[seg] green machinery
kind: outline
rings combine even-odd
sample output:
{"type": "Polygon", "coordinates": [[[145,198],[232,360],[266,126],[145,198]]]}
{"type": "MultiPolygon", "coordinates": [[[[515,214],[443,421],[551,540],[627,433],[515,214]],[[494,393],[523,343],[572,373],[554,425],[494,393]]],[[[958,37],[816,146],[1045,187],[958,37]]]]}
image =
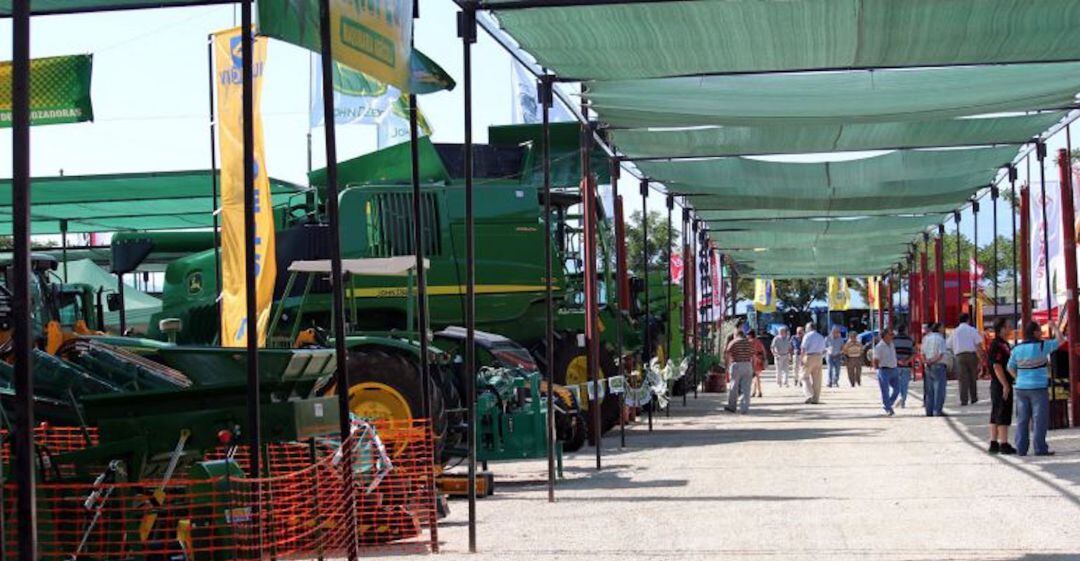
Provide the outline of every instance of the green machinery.
{"type": "MultiPolygon", "coordinates": [[[[580,201],[576,186],[580,178],[577,125],[561,124],[552,126],[553,175],[553,279],[545,279],[543,203],[539,150],[540,126],[491,127],[489,145],[476,147],[475,187],[476,221],[477,328],[517,341],[532,353],[540,367],[556,384],[577,385],[587,382],[585,351],[581,338],[584,328],[579,216],[572,214],[580,201]],[[556,302],[554,364],[544,364],[546,280],[554,287],[556,302]]],[[[414,255],[409,145],[401,144],[339,164],[339,179],[346,187],[340,195],[342,247],[345,258],[387,258],[414,255]]],[[[424,222],[423,247],[431,265],[427,279],[431,328],[438,330],[463,323],[464,231],[461,145],[435,145],[425,138],[419,142],[424,222]]],[[[166,272],[161,318],[181,318],[184,328],[178,335],[179,342],[212,344],[218,321],[215,253],[209,249],[172,262],[166,272]]],[[[402,277],[356,275],[347,287],[351,302],[345,319],[354,333],[414,332],[416,328],[410,320],[408,288],[402,277]]],[[[321,203],[315,195],[278,212],[278,267],[299,259],[325,259],[329,229],[323,224],[321,203]]],[[[620,332],[628,352],[643,348],[643,301],[627,316],[608,303],[615,292],[613,238],[607,234],[599,240],[602,257],[602,376],[614,375],[616,331],[620,332]]],[[[279,274],[278,302],[284,312],[270,337],[285,345],[294,344],[293,333],[328,328],[331,295],[324,280],[285,290],[285,274],[279,274]],[[296,313],[300,302],[304,301],[304,313],[296,313]]],[[[352,348],[350,377],[354,385],[366,383],[376,361],[365,356],[373,352],[394,354],[415,365],[415,351],[402,344],[393,349],[374,349],[356,343],[352,348]]],[[[662,332],[666,309],[655,296],[651,348],[666,342],[662,332]]],[[[390,386],[406,394],[422,386],[416,375],[396,369],[390,386]]],[[[603,402],[603,428],[607,430],[618,423],[617,401],[611,396],[603,402]]],[[[154,234],[132,234],[126,242],[153,243],[154,234]]],[[[597,152],[593,169],[607,170],[606,159],[597,152]]],[[[310,176],[317,188],[324,180],[322,170],[310,176]]],[[[636,280],[630,284],[638,295],[644,285],[636,280]]],[[[608,216],[601,232],[613,232],[608,216]]],[[[154,320],[149,337],[162,338],[155,330],[154,320]]]]}

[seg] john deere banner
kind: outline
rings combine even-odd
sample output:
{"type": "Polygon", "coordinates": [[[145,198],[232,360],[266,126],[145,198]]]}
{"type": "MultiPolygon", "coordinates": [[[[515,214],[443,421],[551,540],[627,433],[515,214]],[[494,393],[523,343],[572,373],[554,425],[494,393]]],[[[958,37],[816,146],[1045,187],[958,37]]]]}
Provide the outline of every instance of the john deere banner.
{"type": "Polygon", "coordinates": [[[776,310],[776,305],[774,293],[774,283],[772,279],[755,279],[755,288],[754,309],[759,312],[772,312],[776,310]]]}
{"type": "MultiPolygon", "coordinates": [[[[331,36],[332,40],[331,51],[334,60],[405,92],[420,94],[454,88],[453,80],[431,60],[411,48],[413,0],[330,0],[331,36]]],[[[259,0],[258,7],[259,33],[320,53],[319,0],[259,0]]]]}
{"type": "Polygon", "coordinates": [[[835,311],[844,311],[848,310],[850,303],[850,297],[847,279],[843,277],[828,277],[828,301],[829,309],[835,311]]]}
{"type": "MultiPolygon", "coordinates": [[[[240,28],[214,34],[215,82],[217,86],[217,112],[221,166],[221,212],[222,310],[221,341],[223,346],[245,346],[248,328],[245,295],[244,190],[242,96],[243,83],[240,28]]],[[[255,257],[256,290],[258,314],[257,323],[260,345],[264,343],[276,274],[274,227],[269,179],[265,163],[261,114],[259,110],[263,72],[266,58],[267,39],[259,38],[254,43],[253,73],[254,77],[254,197],[253,206],[256,222],[255,257]]]]}
{"type": "MultiPolygon", "coordinates": [[[[73,55],[34,59],[30,63],[30,105],[32,125],[45,125],[93,121],[91,94],[92,55],[73,55]]],[[[12,63],[0,61],[0,128],[11,128],[12,94],[12,63]]]]}

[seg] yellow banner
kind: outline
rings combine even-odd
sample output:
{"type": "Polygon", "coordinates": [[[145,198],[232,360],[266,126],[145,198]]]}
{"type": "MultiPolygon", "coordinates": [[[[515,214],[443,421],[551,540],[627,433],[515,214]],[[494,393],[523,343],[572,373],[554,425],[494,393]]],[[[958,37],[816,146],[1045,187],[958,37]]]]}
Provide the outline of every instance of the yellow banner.
{"type": "Polygon", "coordinates": [[[869,309],[874,310],[878,310],[880,305],[879,286],[879,277],[867,277],[867,304],[869,309]]]}
{"type": "Polygon", "coordinates": [[[837,311],[845,311],[849,309],[850,303],[850,293],[846,278],[842,277],[828,277],[828,305],[830,310],[837,311]]]}
{"type": "Polygon", "coordinates": [[[772,312],[776,310],[775,294],[774,290],[775,288],[773,279],[755,279],[755,290],[754,307],[757,312],[772,312]]]}
{"type": "MultiPolygon", "coordinates": [[[[218,145],[220,150],[222,299],[221,304],[221,342],[223,346],[246,346],[247,328],[244,221],[245,216],[243,154],[242,67],[240,27],[214,34],[215,82],[217,86],[217,117],[218,145]]],[[[253,46],[254,136],[254,195],[253,208],[256,223],[255,244],[255,262],[258,336],[260,346],[264,344],[276,278],[275,235],[269,179],[265,164],[262,121],[259,108],[263,73],[266,58],[267,38],[257,38],[253,46]]]]}

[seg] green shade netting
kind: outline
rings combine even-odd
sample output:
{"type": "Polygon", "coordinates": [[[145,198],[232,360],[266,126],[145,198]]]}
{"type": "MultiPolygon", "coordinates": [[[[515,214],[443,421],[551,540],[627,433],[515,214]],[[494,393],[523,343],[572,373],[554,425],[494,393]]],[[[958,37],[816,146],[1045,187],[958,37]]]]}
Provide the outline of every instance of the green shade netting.
{"type": "Polygon", "coordinates": [[[498,0],[490,3],[502,27],[543,66],[568,79],[627,79],[729,72],[763,72],[793,70],[924,66],[961,64],[1080,60],[1080,41],[1075,41],[1080,22],[1080,3],[1067,0],[713,0],[506,10],[497,10],[498,0]]]}
{"type": "Polygon", "coordinates": [[[819,153],[846,151],[1025,143],[1062,120],[1067,113],[1054,111],[1040,114],[971,119],[955,119],[882,123],[858,123],[843,125],[804,125],[726,126],[676,130],[618,129],[609,133],[619,151],[633,158],[702,157],[773,154],[819,153]]]}
{"type": "MultiPolygon", "coordinates": [[[[698,160],[637,162],[638,166],[647,177],[666,184],[670,193],[760,197],[766,194],[773,197],[840,199],[850,197],[898,197],[933,196],[939,193],[986,186],[993,179],[1000,167],[1009,164],[1017,153],[1015,146],[969,149],[896,151],[881,155],[858,159],[816,163],[775,161],[747,158],[722,158],[698,160]]],[[[888,204],[882,204],[882,209],[890,208],[888,204]]],[[[708,206],[695,204],[700,209],[708,206]]]]}
{"type": "Polygon", "coordinates": [[[708,125],[840,124],[944,119],[995,113],[1061,108],[1074,105],[1080,86],[1080,63],[1019,65],[739,76],[724,76],[600,82],[589,83],[588,99],[603,121],[615,127],[684,127],[708,125]]]}
{"type": "MultiPolygon", "coordinates": [[[[128,230],[160,230],[210,227],[213,221],[212,172],[205,170],[192,171],[161,172],[34,178],[31,183],[32,200],[31,215],[33,234],[60,234],[60,220],[67,220],[70,233],[128,230]]],[[[0,234],[10,234],[12,226],[11,205],[11,179],[0,180],[0,234]]],[[[304,191],[305,187],[271,178],[271,187],[275,206],[284,204],[304,191]]]]}
{"type": "Polygon", "coordinates": [[[810,247],[816,244],[830,243],[868,245],[874,245],[882,242],[893,243],[898,238],[909,238],[940,221],[940,215],[915,217],[885,217],[844,220],[792,220],[728,222],[709,223],[709,234],[720,249],[725,250],[765,248],[769,249],[810,247]]]}
{"type": "MultiPolygon", "coordinates": [[[[206,5],[230,3],[235,2],[222,0],[208,0],[204,1],[192,0],[33,0],[31,8],[33,15],[38,15],[106,11],[126,9],[144,9],[199,5],[206,5]]],[[[0,18],[10,17],[12,9],[12,0],[0,0],[0,18]]]]}
{"type": "Polygon", "coordinates": [[[937,217],[939,222],[942,217],[956,209],[958,204],[946,204],[887,209],[872,211],[846,211],[834,210],[826,212],[787,208],[779,209],[762,209],[751,207],[741,209],[719,210],[695,210],[695,215],[709,221],[722,221],[735,224],[749,220],[770,219],[774,218],[792,221],[799,219],[843,218],[852,217],[889,217],[905,215],[924,215],[937,217]]]}

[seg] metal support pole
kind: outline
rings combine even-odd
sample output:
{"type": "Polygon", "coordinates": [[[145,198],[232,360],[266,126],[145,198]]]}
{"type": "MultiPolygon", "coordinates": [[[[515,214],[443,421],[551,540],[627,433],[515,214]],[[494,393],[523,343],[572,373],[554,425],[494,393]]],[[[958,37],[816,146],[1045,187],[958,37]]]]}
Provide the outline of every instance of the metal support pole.
{"type": "Polygon", "coordinates": [[[126,311],[125,288],[122,273],[117,273],[117,292],[119,303],[118,317],[119,323],[119,331],[121,336],[125,335],[127,330],[126,325],[126,311]]]}
{"type": "Polygon", "coordinates": [[[935,240],[935,277],[936,295],[935,302],[935,321],[940,322],[946,322],[945,275],[943,249],[943,244],[945,232],[944,224],[938,224],[938,234],[935,240]]]}
{"type": "MultiPolygon", "coordinates": [[[[647,200],[649,189],[649,182],[646,178],[639,183],[642,203],[642,250],[644,285],[644,313],[643,317],[644,339],[642,354],[642,370],[644,377],[644,383],[648,384],[647,374],[652,351],[651,328],[651,301],[649,277],[649,258],[648,243],[649,239],[648,226],[648,213],[647,200]]],[[[647,411],[648,419],[648,431],[653,431],[653,412],[656,407],[656,400],[651,400],[647,411]]]]}
{"type": "Polygon", "coordinates": [[[241,0],[241,11],[242,101],[244,207],[244,243],[246,322],[246,356],[248,433],[247,437],[250,454],[250,477],[262,477],[260,391],[257,320],[258,314],[255,282],[256,250],[255,246],[256,230],[254,207],[255,196],[254,179],[255,158],[254,153],[254,66],[253,62],[254,44],[252,29],[252,0],[241,0]]]}
{"type": "MultiPolygon", "coordinates": [[[[1077,264],[1075,216],[1075,210],[1072,186],[1072,173],[1069,150],[1059,149],[1058,162],[1060,188],[1062,225],[1062,248],[1065,272],[1066,298],[1064,302],[1059,303],[1059,314],[1064,314],[1068,321],[1067,326],[1069,342],[1080,341],[1080,317],[1077,306],[1077,264]]],[[[1073,427],[1080,426],[1080,350],[1076,344],[1071,344],[1068,364],[1070,385],[1071,417],[1073,427]]]]}
{"type": "Polygon", "coordinates": [[[614,308],[616,317],[615,325],[616,345],[617,375],[624,376],[623,390],[619,397],[620,447],[626,447],[626,425],[625,384],[626,369],[622,327],[625,311],[629,309],[628,280],[626,269],[625,226],[623,212],[622,199],[619,193],[618,184],[621,174],[619,160],[611,159],[611,181],[615,220],[615,263],[616,271],[615,304],[614,308]]]}
{"type": "Polygon", "coordinates": [[[466,385],[468,412],[468,530],[469,552],[477,552],[476,517],[476,452],[477,448],[476,437],[477,416],[476,399],[475,324],[475,254],[473,192],[473,163],[472,66],[471,47],[476,41],[476,3],[470,0],[462,3],[462,10],[458,15],[458,36],[462,39],[463,49],[464,184],[466,255],[466,274],[465,317],[466,329],[465,358],[466,385]]]}
{"type": "Polygon", "coordinates": [[[598,293],[596,267],[597,263],[596,246],[596,220],[597,216],[595,183],[589,168],[589,157],[591,153],[591,136],[584,127],[581,148],[583,179],[584,224],[585,276],[586,347],[588,366],[588,378],[593,390],[590,400],[590,413],[592,420],[592,433],[594,441],[596,469],[602,469],[602,451],[601,412],[602,402],[600,398],[601,388],[598,329],[598,293]]]}
{"type": "Polygon", "coordinates": [[[1018,242],[1020,254],[1020,300],[1022,324],[1025,325],[1032,320],[1032,280],[1030,244],[1031,240],[1031,216],[1030,179],[1020,188],[1020,225],[1019,234],[1020,238],[1018,242]]]}
{"type": "Polygon", "coordinates": [[[993,273],[992,282],[995,317],[997,315],[999,280],[999,253],[998,230],[998,213],[997,204],[999,196],[999,191],[997,185],[995,184],[991,186],[992,216],[992,229],[993,235],[992,239],[993,265],[993,273]]]}
{"type": "MultiPolygon", "coordinates": [[[[920,323],[925,324],[931,323],[930,290],[928,256],[930,249],[928,232],[923,232],[923,250],[920,255],[921,274],[920,315],[920,323]]],[[[922,331],[921,326],[917,326],[920,334],[920,341],[922,331]]]]}
{"type": "MultiPolygon", "coordinates": [[[[219,197],[218,170],[216,140],[216,120],[214,90],[215,92],[213,54],[213,36],[208,34],[208,48],[207,52],[208,64],[209,145],[210,149],[210,174],[212,197],[211,203],[212,205],[211,212],[214,241],[216,303],[220,314],[220,297],[222,288],[221,245],[218,210],[219,206],[219,197]]],[[[309,160],[310,158],[310,131],[309,133],[309,160]]]]}
{"type": "MultiPolygon", "coordinates": [[[[340,241],[341,236],[339,215],[335,117],[334,110],[333,80],[332,37],[329,0],[319,0],[320,33],[320,59],[322,74],[322,94],[326,160],[326,210],[330,234],[330,251],[332,306],[332,320],[336,365],[335,378],[339,409],[339,430],[343,443],[351,433],[348,357],[346,345],[344,287],[345,277],[343,270],[340,241]]],[[[353,561],[359,556],[359,545],[355,532],[349,532],[347,557],[353,561]]],[[[346,487],[346,504],[355,504],[355,489],[351,482],[346,487]]],[[[352,461],[350,447],[344,447],[346,466],[352,461]]],[[[350,508],[352,523],[356,523],[356,509],[350,508]]],[[[352,469],[345,470],[351,480],[352,469]]]]}
{"type": "Polygon", "coordinates": [[[12,75],[12,208],[13,278],[7,280],[13,294],[12,304],[14,321],[12,325],[13,337],[12,355],[14,368],[15,413],[17,421],[14,431],[14,480],[17,484],[16,503],[18,560],[23,561],[38,561],[38,551],[35,464],[33,438],[34,414],[32,362],[30,279],[31,272],[30,159],[30,0],[15,0],[12,4],[12,48],[13,52],[12,75]]]}
{"type": "Polygon", "coordinates": [[[959,314],[963,306],[963,294],[960,288],[960,281],[959,272],[962,268],[962,246],[961,225],[961,214],[959,210],[955,210],[953,214],[956,230],[956,249],[957,285],[956,303],[959,314]]]}
{"type": "MultiPolygon", "coordinates": [[[[977,279],[976,273],[978,269],[978,216],[980,209],[979,201],[975,198],[972,202],[973,224],[974,228],[973,239],[973,256],[969,274],[971,295],[969,305],[969,311],[972,319],[977,326],[979,320],[976,316],[978,292],[977,279]]],[[[960,279],[958,277],[958,288],[960,279]]]]}
{"type": "Polygon", "coordinates": [[[555,456],[556,438],[554,408],[554,331],[552,243],[553,231],[552,226],[550,132],[550,110],[553,101],[552,97],[553,77],[545,76],[539,80],[538,89],[542,112],[542,158],[544,189],[545,261],[545,358],[548,375],[548,389],[546,397],[547,421],[548,502],[555,502],[556,460],[555,456]]]}
{"type": "MultiPolygon", "coordinates": [[[[694,397],[696,400],[698,397],[698,358],[700,354],[701,348],[700,342],[701,336],[699,325],[700,321],[700,316],[698,306],[698,283],[694,283],[695,289],[693,295],[692,306],[694,310],[693,325],[693,345],[694,353],[691,359],[691,369],[694,397]]],[[[699,233],[700,221],[693,219],[692,224],[694,244],[700,244],[699,233]]],[[[692,270],[696,279],[698,275],[698,270],[696,258],[699,252],[695,251],[695,265],[692,270]]]]}
{"type": "Polygon", "coordinates": [[[63,272],[63,279],[65,283],[69,282],[68,276],[68,257],[67,253],[68,249],[68,241],[67,237],[68,231],[68,219],[61,219],[59,222],[61,237],[63,272]]]}
{"type": "Polygon", "coordinates": [[[1017,170],[1015,166],[1011,165],[1008,168],[1008,177],[1010,184],[1011,195],[1010,202],[1012,253],[1013,299],[1013,324],[1014,328],[1020,328],[1019,319],[1019,277],[1017,249],[1019,242],[1017,232],[1017,221],[1016,217],[1018,213],[1019,199],[1019,194],[1016,189],[1017,170]]]}

